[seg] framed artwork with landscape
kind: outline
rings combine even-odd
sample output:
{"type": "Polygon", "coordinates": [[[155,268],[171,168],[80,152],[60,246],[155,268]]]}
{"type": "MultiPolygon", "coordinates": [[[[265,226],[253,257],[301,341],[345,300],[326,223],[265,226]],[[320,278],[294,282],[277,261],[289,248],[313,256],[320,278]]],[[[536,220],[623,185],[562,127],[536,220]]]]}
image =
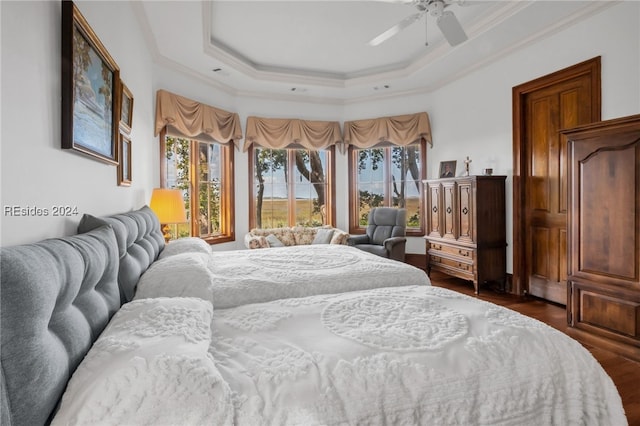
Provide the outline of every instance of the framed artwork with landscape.
{"type": "Polygon", "coordinates": [[[446,161],[440,162],[440,169],[439,176],[440,178],[455,177],[456,167],[457,160],[453,160],[451,161],[446,161]]]}
{"type": "Polygon", "coordinates": [[[64,0],[61,4],[62,12],[61,50],[62,62],[62,78],[61,145],[63,149],[74,150],[111,164],[118,164],[118,147],[120,112],[118,107],[119,95],[119,68],[73,2],[64,0]]]}
{"type": "Polygon", "coordinates": [[[133,104],[133,96],[131,92],[125,84],[121,80],[120,85],[121,89],[120,106],[120,129],[128,133],[131,131],[132,124],[133,104]]]}
{"type": "Polygon", "coordinates": [[[119,136],[119,161],[117,169],[117,175],[118,177],[117,182],[119,186],[130,186],[132,181],[131,172],[131,141],[128,135],[121,132],[119,136]]]}

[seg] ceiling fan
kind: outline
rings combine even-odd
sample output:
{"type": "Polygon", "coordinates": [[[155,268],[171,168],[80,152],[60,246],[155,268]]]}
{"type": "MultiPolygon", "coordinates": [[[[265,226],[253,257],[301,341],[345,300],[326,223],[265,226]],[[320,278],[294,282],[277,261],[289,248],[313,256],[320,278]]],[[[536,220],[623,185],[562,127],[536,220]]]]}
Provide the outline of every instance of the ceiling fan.
{"type": "MultiPolygon", "coordinates": [[[[414,5],[418,10],[418,12],[409,16],[368,42],[369,45],[376,46],[384,42],[415,22],[428,13],[436,18],[436,22],[448,43],[452,46],[459,44],[467,40],[467,35],[453,12],[444,10],[453,3],[449,0],[385,0],[387,1],[404,3],[414,5]]],[[[463,0],[459,0],[455,3],[462,4],[466,2],[463,0]]],[[[425,26],[428,20],[425,18],[425,26]]],[[[429,45],[427,41],[424,45],[429,45]]]]}

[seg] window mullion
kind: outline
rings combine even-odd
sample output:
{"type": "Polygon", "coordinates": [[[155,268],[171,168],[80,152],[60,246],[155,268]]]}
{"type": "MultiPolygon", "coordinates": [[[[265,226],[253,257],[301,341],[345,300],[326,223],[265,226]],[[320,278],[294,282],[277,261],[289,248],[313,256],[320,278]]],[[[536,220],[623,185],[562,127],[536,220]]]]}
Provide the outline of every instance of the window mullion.
{"type": "Polygon", "coordinates": [[[221,216],[220,231],[225,230],[229,230],[230,233],[234,234],[234,228],[231,216],[235,214],[234,210],[233,195],[234,182],[233,171],[233,148],[230,150],[221,150],[222,166],[224,171],[219,182],[221,194],[221,216]]]}
{"type": "Polygon", "coordinates": [[[391,162],[392,164],[392,151],[390,147],[385,147],[383,153],[384,151],[384,159],[383,163],[384,171],[384,198],[383,205],[388,207],[392,205],[392,196],[393,198],[392,182],[393,180],[391,162]]]}
{"type": "Polygon", "coordinates": [[[198,146],[199,142],[195,140],[191,140],[190,145],[189,178],[190,196],[191,224],[192,235],[198,237],[200,236],[200,232],[197,218],[199,217],[198,194],[199,183],[198,170],[198,146]]]}
{"type": "Polygon", "coordinates": [[[296,223],[296,210],[295,187],[295,155],[296,153],[294,149],[287,149],[287,175],[288,205],[288,221],[290,226],[294,226],[296,223]]]}

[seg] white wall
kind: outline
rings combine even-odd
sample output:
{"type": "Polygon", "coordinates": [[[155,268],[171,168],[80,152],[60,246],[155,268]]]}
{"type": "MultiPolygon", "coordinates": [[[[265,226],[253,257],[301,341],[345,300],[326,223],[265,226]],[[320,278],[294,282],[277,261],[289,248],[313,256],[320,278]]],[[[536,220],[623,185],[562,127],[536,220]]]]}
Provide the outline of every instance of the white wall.
{"type": "Polygon", "coordinates": [[[78,7],[120,68],[121,77],[134,95],[132,139],[132,173],[133,183],[131,187],[117,187],[116,167],[60,148],[61,59],[61,3],[52,1],[24,2],[0,1],[2,25],[2,61],[1,198],[0,229],[2,246],[36,241],[44,238],[74,234],[82,213],[101,215],[121,212],[140,207],[147,202],[151,194],[154,164],[151,154],[153,143],[152,125],[155,101],[149,76],[153,73],[152,63],[128,2],[75,2],[78,7]],[[33,207],[49,210],[48,216],[14,217],[4,214],[7,206],[33,207]],[[70,217],[53,217],[50,208],[55,205],[76,206],[80,214],[70,217]]]}
{"type": "MultiPolygon", "coordinates": [[[[563,31],[523,48],[431,93],[408,96],[371,103],[348,105],[345,109],[345,120],[422,111],[427,111],[430,115],[434,145],[427,153],[428,177],[436,177],[440,161],[457,160],[458,174],[464,169],[463,160],[468,156],[472,159],[471,174],[480,174],[483,168],[492,167],[495,174],[507,175],[507,209],[508,271],[512,273],[512,177],[513,173],[512,144],[512,87],[597,56],[602,56],[602,120],[640,113],[640,2],[624,2],[563,31]]],[[[424,253],[424,245],[420,238],[412,238],[407,247],[409,252],[424,253]]]]}
{"type": "MultiPolygon", "coordinates": [[[[471,173],[479,173],[484,167],[493,167],[496,174],[507,174],[508,270],[512,272],[512,144],[511,91],[512,87],[596,56],[602,56],[602,119],[640,113],[640,2],[627,1],[607,9],[574,26],[531,44],[432,92],[367,102],[332,105],[318,103],[279,101],[243,96],[233,96],[198,79],[157,64],[150,64],[128,2],[78,2],[80,8],[120,67],[123,79],[135,96],[133,143],[134,186],[122,189],[115,185],[115,168],[59,149],[59,67],[59,3],[0,2],[2,24],[2,206],[15,204],[45,207],[53,203],[78,205],[80,211],[100,215],[136,208],[145,203],[153,187],[159,184],[158,141],[153,136],[153,118],[156,89],[165,89],[220,108],[239,113],[243,126],[248,115],[341,121],[426,111],[431,117],[434,145],[427,153],[428,177],[435,176],[440,161],[457,160],[459,172],[467,155],[472,159],[471,173]]],[[[74,232],[78,218],[2,218],[2,245],[6,245],[74,232]]],[[[241,149],[235,153],[236,215],[236,242],[216,246],[218,250],[242,247],[242,239],[248,228],[248,158],[241,149]]],[[[337,197],[338,227],[348,228],[348,196],[345,185],[339,185],[337,197]]],[[[347,182],[347,158],[339,153],[337,161],[337,182],[347,182]]],[[[408,252],[424,253],[423,238],[414,237],[409,240],[408,252]]]]}

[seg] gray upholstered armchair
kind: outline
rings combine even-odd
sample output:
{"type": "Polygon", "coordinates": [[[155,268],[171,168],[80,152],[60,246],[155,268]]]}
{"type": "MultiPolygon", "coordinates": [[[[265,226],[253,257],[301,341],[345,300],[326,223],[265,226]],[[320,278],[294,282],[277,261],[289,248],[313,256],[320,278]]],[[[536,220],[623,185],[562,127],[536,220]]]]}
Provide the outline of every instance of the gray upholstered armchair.
{"type": "Polygon", "coordinates": [[[404,261],[405,256],[406,236],[406,209],[402,208],[378,207],[370,210],[368,217],[368,222],[366,230],[366,234],[352,236],[347,239],[347,244],[368,252],[384,257],[400,261],[404,261]]]}

